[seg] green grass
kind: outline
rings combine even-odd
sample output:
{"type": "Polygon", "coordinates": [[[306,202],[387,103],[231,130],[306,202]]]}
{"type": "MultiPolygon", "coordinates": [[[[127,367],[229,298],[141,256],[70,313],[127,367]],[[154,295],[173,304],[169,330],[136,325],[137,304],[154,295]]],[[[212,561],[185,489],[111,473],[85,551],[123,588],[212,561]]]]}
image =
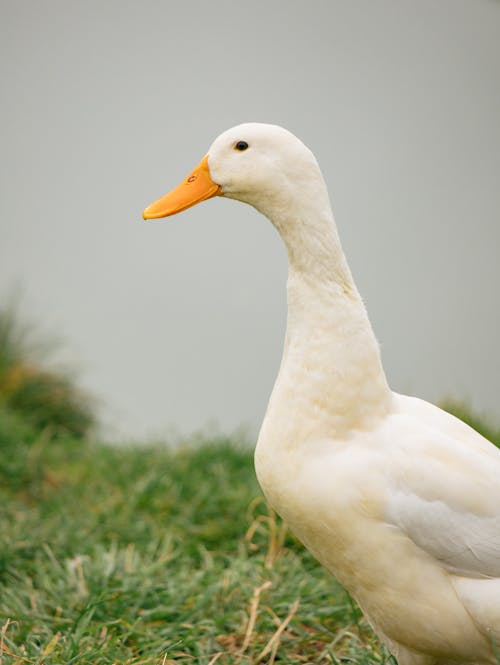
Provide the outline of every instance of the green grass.
{"type": "Polygon", "coordinates": [[[172,451],[160,446],[118,448],[38,434],[14,415],[0,411],[0,535],[0,660],[1,664],[100,664],[239,663],[387,663],[391,662],[342,588],[308,554],[266,507],[254,478],[252,453],[222,440],[172,451]]]}

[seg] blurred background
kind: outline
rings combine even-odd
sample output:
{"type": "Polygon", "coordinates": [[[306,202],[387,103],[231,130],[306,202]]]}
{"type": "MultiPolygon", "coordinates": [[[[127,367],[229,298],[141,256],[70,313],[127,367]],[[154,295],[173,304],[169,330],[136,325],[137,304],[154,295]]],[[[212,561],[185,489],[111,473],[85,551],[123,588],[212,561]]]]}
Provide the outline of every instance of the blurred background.
{"type": "MultiPolygon", "coordinates": [[[[112,438],[148,438],[212,429],[230,432],[243,426],[251,437],[256,436],[279,365],[286,318],[286,256],[275,230],[255,210],[232,201],[215,199],[164,222],[143,223],[141,210],[181,180],[199,161],[214,138],[228,127],[247,121],[276,122],[298,135],[316,154],[328,184],[343,245],[382,348],[384,363],[392,388],[431,400],[460,399],[499,421],[500,387],[500,261],[500,3],[496,0],[366,0],[215,2],[18,0],[1,0],[0,33],[1,108],[0,306],[58,342],[54,360],[78,371],[82,388],[96,397],[105,434],[112,438]]],[[[11,360],[3,391],[15,391],[33,369],[13,370],[21,333],[5,323],[0,339],[11,360]]],[[[85,399],[71,393],[68,407],[85,399]]]]}

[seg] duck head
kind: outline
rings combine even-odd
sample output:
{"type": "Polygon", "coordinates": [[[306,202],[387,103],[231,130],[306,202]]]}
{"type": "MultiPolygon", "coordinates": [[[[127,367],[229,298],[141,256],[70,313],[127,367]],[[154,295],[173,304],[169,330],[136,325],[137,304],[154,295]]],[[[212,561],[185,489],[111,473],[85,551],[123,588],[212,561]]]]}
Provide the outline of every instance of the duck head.
{"type": "Polygon", "coordinates": [[[252,205],[268,217],[273,217],[273,211],[289,207],[300,197],[315,195],[315,190],[324,190],[324,183],[314,155],[300,140],[287,130],[275,125],[256,123],[246,123],[227,130],[215,140],[198,166],[177,187],[145,209],[143,216],[145,220],[161,218],[175,214],[211,197],[222,196],[239,200],[252,205]]]}

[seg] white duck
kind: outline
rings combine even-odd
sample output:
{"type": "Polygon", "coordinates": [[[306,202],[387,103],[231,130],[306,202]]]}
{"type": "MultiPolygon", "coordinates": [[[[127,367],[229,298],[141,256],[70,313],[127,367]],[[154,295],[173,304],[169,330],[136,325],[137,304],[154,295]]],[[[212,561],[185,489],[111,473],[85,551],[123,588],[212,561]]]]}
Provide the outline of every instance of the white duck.
{"type": "Polygon", "coordinates": [[[289,260],[287,332],[282,363],[258,440],[255,456],[256,472],[265,496],[314,556],[351,592],[373,627],[401,665],[496,664],[494,642],[500,650],[500,451],[463,422],[425,401],[391,392],[381,364],[378,345],[340,245],[324,181],[314,156],[304,144],[287,130],[271,125],[252,123],[233,127],[215,140],[202,162],[182,184],[144,211],[145,220],[172,215],[216,194],[249,203],[271,220],[285,242],[289,260]]]}

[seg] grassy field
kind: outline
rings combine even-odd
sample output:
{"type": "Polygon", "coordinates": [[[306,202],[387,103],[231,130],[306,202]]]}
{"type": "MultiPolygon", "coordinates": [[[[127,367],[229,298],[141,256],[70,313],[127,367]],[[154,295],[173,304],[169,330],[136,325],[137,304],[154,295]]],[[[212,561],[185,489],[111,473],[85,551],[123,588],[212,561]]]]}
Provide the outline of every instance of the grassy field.
{"type": "Polygon", "coordinates": [[[151,664],[192,663],[207,665],[266,663],[334,663],[379,664],[392,662],[341,587],[316,563],[267,508],[254,478],[252,452],[225,441],[206,442],[172,451],[164,446],[116,448],[38,432],[10,412],[0,410],[0,664],[151,664]]]}

